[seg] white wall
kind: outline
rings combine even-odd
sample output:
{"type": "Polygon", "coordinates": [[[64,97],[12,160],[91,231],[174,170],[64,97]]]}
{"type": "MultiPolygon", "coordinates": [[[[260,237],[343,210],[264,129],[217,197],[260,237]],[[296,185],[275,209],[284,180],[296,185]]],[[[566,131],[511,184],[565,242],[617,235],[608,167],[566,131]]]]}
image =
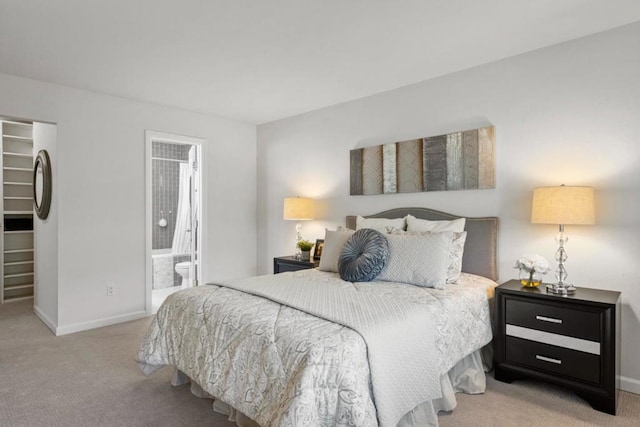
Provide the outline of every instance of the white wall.
{"type": "Polygon", "coordinates": [[[58,197],[57,126],[52,124],[34,123],[33,128],[33,147],[34,159],[40,150],[47,150],[51,166],[52,184],[52,198],[48,217],[43,220],[34,215],[34,243],[35,249],[34,254],[35,258],[34,297],[34,310],[47,326],[55,332],[58,324],[58,197]]]}
{"type": "Polygon", "coordinates": [[[57,333],[61,334],[145,316],[145,167],[144,154],[146,129],[205,138],[208,142],[203,148],[203,178],[205,194],[202,258],[203,281],[254,274],[256,262],[255,254],[246,250],[247,242],[256,242],[256,133],[255,126],[215,117],[127,100],[11,76],[0,74],[0,114],[56,123],[58,128],[57,161],[58,243],[58,308],[57,333]],[[115,296],[107,297],[106,284],[115,285],[115,296]]]}
{"type": "Polygon", "coordinates": [[[553,261],[557,227],[530,224],[531,195],[534,187],[546,185],[589,185],[596,188],[597,226],[566,226],[570,240],[567,247],[569,279],[579,286],[617,290],[623,292],[622,361],[623,386],[640,393],[640,288],[638,284],[640,251],[640,119],[640,23],[632,25],[460,72],[374,96],[268,124],[258,126],[258,272],[270,273],[273,257],[291,253],[295,234],[294,223],[282,220],[283,197],[298,195],[320,199],[321,209],[317,221],[304,224],[303,234],[308,240],[323,236],[323,227],[342,224],[346,214],[370,214],[393,207],[422,206],[469,216],[500,216],[499,271],[501,282],[517,276],[512,264],[522,253],[538,253],[553,261]],[[490,123],[497,128],[497,189],[491,190],[436,192],[373,196],[349,196],[349,149],[480,127],[490,123]]]}

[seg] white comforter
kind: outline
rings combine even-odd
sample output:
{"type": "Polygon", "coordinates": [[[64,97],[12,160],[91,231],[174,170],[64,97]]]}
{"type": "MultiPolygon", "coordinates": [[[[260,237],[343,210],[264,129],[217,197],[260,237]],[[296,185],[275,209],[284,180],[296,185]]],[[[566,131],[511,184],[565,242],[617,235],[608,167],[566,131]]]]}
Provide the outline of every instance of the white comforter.
{"type": "MultiPolygon", "coordinates": [[[[163,365],[173,365],[185,373],[212,395],[229,404],[262,425],[316,426],[321,425],[377,425],[379,416],[374,405],[367,346],[361,335],[351,329],[254,295],[219,286],[204,286],[179,292],[171,296],[160,309],[142,344],[138,359],[146,366],[145,373],[163,365]]],[[[463,274],[459,285],[449,285],[446,290],[436,290],[395,283],[381,282],[357,283],[355,287],[360,292],[398,301],[422,305],[432,318],[425,327],[433,330],[433,355],[424,361],[438,374],[446,372],[459,360],[490,341],[491,334],[488,297],[496,283],[483,278],[463,274]]],[[[301,283],[335,281],[336,274],[305,270],[264,278],[268,281],[276,277],[301,283]]],[[[345,282],[347,288],[355,286],[345,282]]]]}

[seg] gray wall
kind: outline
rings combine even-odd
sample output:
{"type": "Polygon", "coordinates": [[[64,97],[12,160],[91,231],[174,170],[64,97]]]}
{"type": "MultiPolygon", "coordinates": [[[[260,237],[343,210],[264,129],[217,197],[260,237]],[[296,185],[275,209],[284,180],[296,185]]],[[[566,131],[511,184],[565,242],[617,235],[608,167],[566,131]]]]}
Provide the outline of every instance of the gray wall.
{"type": "Polygon", "coordinates": [[[422,206],[469,216],[494,215],[500,217],[499,244],[499,281],[516,278],[515,260],[524,253],[539,253],[554,263],[556,226],[530,224],[532,190],[539,185],[592,185],[596,191],[596,226],[566,226],[569,280],[580,286],[622,291],[622,387],[640,392],[640,287],[637,280],[640,275],[640,170],[640,23],[635,24],[488,64],[366,98],[259,126],[258,131],[258,238],[257,253],[260,273],[270,273],[273,257],[292,253],[291,244],[295,239],[295,222],[282,220],[282,198],[297,195],[319,199],[317,221],[305,221],[302,236],[310,240],[324,236],[324,228],[342,224],[346,214],[369,214],[393,207],[422,206]],[[496,189],[369,196],[349,196],[349,149],[480,127],[492,123],[496,129],[496,189]]]}

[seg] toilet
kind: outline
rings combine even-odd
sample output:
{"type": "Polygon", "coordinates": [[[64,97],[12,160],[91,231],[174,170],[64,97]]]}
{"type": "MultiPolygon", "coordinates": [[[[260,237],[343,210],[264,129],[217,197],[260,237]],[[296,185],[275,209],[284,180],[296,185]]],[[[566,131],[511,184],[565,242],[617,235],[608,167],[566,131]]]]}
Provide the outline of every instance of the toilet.
{"type": "Polygon", "coordinates": [[[181,277],[180,286],[185,287],[191,287],[191,281],[189,275],[189,270],[190,264],[189,260],[184,262],[180,262],[175,264],[175,270],[181,277]]]}

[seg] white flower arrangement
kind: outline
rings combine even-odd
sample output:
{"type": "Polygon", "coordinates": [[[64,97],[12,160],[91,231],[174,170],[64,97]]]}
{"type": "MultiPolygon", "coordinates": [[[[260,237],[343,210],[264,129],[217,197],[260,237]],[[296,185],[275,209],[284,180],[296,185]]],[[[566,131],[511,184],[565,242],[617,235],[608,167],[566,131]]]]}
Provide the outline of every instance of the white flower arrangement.
{"type": "Polygon", "coordinates": [[[516,262],[515,268],[526,271],[530,273],[536,272],[542,274],[546,274],[550,269],[548,261],[543,257],[539,255],[532,254],[521,256],[516,262]]]}

